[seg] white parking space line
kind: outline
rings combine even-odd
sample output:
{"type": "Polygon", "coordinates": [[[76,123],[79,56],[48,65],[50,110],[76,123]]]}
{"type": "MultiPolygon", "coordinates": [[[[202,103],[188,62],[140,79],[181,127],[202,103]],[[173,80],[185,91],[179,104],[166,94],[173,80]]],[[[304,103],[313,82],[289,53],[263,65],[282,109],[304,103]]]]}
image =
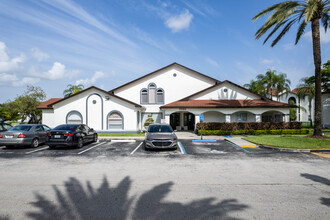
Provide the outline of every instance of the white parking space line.
{"type": "Polygon", "coordinates": [[[142,146],[143,142],[141,142],[130,154],[132,155],[133,154],[142,146]]]}
{"type": "Polygon", "coordinates": [[[104,142],[97,144],[93,146],[78,153],[78,155],[79,155],[92,149],[101,145],[105,144],[107,142],[104,142]]]}
{"type": "Polygon", "coordinates": [[[42,148],[31,151],[25,153],[25,154],[29,154],[40,151],[50,148],[48,146],[43,148],[42,148]]]}
{"type": "Polygon", "coordinates": [[[2,149],[6,147],[7,146],[1,146],[0,149],[2,149]]]}
{"type": "Polygon", "coordinates": [[[136,142],[136,140],[111,140],[111,142],[136,142]]]}

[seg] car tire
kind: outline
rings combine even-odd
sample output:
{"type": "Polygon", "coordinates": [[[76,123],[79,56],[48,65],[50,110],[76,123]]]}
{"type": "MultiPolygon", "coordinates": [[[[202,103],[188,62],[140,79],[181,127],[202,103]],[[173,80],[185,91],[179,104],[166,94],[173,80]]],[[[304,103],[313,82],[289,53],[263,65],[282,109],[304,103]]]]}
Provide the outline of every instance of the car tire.
{"type": "Polygon", "coordinates": [[[12,145],[9,145],[5,147],[8,149],[12,149],[16,146],[12,145]]]}
{"type": "Polygon", "coordinates": [[[56,146],[49,146],[50,149],[56,149],[56,146]]]}
{"type": "Polygon", "coordinates": [[[83,140],[80,136],[80,138],[78,138],[78,141],[77,148],[82,148],[83,146],[83,140]]]}
{"type": "Polygon", "coordinates": [[[94,133],[93,142],[97,142],[98,138],[98,136],[99,135],[95,134],[94,133]]]}
{"type": "Polygon", "coordinates": [[[143,147],[145,151],[149,151],[150,149],[146,147],[146,143],[144,141],[143,146],[143,147]]]}
{"type": "Polygon", "coordinates": [[[38,138],[34,138],[31,144],[31,147],[36,148],[39,146],[39,142],[38,138]]]}

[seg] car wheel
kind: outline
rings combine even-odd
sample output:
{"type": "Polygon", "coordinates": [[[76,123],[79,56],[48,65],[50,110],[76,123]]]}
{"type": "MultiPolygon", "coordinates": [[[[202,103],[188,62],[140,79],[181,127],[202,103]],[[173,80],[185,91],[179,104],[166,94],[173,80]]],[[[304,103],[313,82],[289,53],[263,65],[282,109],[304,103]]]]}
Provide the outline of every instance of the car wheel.
{"type": "Polygon", "coordinates": [[[8,149],[11,149],[15,147],[16,146],[10,145],[5,147],[8,149]]]}
{"type": "Polygon", "coordinates": [[[94,133],[93,142],[97,142],[98,138],[98,136],[99,135],[95,134],[94,133]]]}
{"type": "Polygon", "coordinates": [[[83,146],[83,139],[82,138],[78,138],[78,143],[77,147],[80,148],[84,147],[83,146]]]}
{"type": "Polygon", "coordinates": [[[143,145],[145,151],[149,151],[149,148],[146,147],[146,142],[144,142],[143,145]]]}
{"type": "Polygon", "coordinates": [[[36,138],[34,138],[31,144],[31,147],[36,148],[39,146],[39,140],[36,138]]]}

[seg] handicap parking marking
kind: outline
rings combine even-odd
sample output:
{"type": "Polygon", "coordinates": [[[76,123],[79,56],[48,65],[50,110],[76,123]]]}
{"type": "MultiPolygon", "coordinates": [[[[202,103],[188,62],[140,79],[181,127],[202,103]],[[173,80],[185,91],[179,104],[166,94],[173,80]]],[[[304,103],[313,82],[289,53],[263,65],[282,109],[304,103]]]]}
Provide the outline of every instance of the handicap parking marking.
{"type": "Polygon", "coordinates": [[[36,152],[38,152],[44,150],[49,149],[49,146],[47,146],[42,148],[41,148],[31,151],[24,153],[26,154],[30,154],[36,152]]]}
{"type": "Polygon", "coordinates": [[[182,154],[187,154],[187,153],[184,147],[180,141],[179,140],[178,145],[182,154]]]}
{"type": "Polygon", "coordinates": [[[78,152],[78,155],[82,154],[92,149],[97,147],[106,143],[107,142],[102,142],[100,143],[95,145],[82,151],[78,152]]]}
{"type": "Polygon", "coordinates": [[[231,142],[226,140],[226,142],[237,148],[238,148],[248,153],[252,154],[253,153],[249,151],[240,146],[237,145],[231,142]]]}

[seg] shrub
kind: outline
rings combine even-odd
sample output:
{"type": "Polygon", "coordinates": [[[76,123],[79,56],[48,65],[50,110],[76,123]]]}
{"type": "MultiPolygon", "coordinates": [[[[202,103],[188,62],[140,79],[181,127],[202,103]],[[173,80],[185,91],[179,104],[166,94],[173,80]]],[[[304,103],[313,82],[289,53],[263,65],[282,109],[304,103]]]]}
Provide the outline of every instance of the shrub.
{"type": "MultiPolygon", "coordinates": [[[[230,123],[214,122],[206,122],[204,123],[203,124],[203,130],[224,130],[228,131],[241,130],[268,130],[287,129],[301,129],[302,127],[302,123],[300,122],[234,122],[230,123]]],[[[197,123],[196,128],[198,130],[202,129],[200,123],[197,123]]]]}
{"type": "MultiPolygon", "coordinates": [[[[203,130],[203,135],[288,135],[299,134],[306,135],[311,133],[311,129],[279,129],[275,130],[203,130]]],[[[199,136],[201,134],[201,130],[199,130],[198,132],[199,136]]]]}

